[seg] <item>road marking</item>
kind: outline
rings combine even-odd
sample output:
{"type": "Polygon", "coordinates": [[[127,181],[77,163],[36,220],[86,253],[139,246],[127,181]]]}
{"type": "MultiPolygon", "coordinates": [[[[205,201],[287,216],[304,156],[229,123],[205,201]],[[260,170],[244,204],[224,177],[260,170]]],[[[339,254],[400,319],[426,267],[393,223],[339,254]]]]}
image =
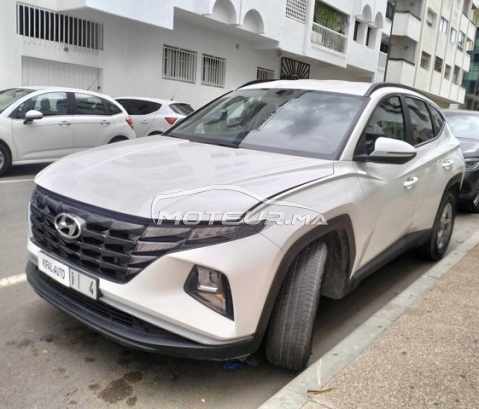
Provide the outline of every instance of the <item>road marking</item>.
{"type": "Polygon", "coordinates": [[[6,180],[0,181],[0,184],[15,183],[27,182],[34,181],[34,178],[30,179],[22,179],[6,180]]]}
{"type": "Polygon", "coordinates": [[[6,287],[20,283],[25,282],[26,280],[26,274],[24,273],[0,279],[0,288],[6,287]]]}

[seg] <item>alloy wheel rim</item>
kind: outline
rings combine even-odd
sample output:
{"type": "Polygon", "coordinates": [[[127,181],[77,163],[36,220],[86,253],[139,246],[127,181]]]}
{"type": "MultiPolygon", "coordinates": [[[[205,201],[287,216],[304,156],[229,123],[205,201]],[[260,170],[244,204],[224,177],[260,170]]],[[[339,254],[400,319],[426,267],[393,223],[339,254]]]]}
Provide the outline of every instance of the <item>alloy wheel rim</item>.
{"type": "Polygon", "coordinates": [[[5,159],[3,154],[0,150],[0,170],[3,167],[5,159]]]}
{"type": "Polygon", "coordinates": [[[444,207],[440,217],[439,226],[437,233],[437,248],[440,252],[446,246],[448,242],[452,232],[452,219],[453,209],[451,204],[447,203],[444,207]]]}

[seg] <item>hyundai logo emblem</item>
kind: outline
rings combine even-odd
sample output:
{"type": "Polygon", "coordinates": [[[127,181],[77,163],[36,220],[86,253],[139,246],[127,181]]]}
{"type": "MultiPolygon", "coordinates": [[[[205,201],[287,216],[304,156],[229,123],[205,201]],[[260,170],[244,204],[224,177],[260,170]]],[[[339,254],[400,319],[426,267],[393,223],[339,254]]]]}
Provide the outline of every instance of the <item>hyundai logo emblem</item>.
{"type": "Polygon", "coordinates": [[[72,215],[67,213],[60,213],[55,217],[54,224],[56,229],[62,238],[69,240],[73,240],[79,238],[82,232],[82,226],[84,223],[84,221],[78,217],[72,215]]]}

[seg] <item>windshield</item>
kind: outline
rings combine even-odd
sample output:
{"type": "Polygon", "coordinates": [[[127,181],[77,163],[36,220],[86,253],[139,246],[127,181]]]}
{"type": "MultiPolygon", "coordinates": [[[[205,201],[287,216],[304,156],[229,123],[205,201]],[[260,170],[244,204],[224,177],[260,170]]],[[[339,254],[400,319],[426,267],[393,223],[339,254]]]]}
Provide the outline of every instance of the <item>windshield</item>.
{"type": "Polygon", "coordinates": [[[445,115],[450,128],[454,136],[461,138],[479,139],[479,115],[470,115],[463,113],[452,113],[444,112],[445,115]]]}
{"type": "Polygon", "coordinates": [[[0,91],[0,113],[2,112],[9,106],[21,98],[30,93],[34,91],[30,89],[20,88],[15,88],[13,89],[8,89],[0,91]]]}
{"type": "Polygon", "coordinates": [[[364,106],[365,98],[352,95],[296,89],[254,89],[252,90],[237,90],[220,98],[183,121],[168,134],[198,142],[291,154],[300,156],[317,157],[325,159],[335,159],[342,147],[351,125],[364,106]]]}

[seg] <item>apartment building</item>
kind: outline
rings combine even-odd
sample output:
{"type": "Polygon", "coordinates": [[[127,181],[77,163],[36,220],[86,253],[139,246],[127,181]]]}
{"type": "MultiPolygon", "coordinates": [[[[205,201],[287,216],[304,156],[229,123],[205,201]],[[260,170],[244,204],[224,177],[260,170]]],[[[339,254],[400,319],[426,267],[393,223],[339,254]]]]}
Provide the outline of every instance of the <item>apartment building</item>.
{"type": "Polygon", "coordinates": [[[0,17],[0,88],[22,85],[70,86],[98,91],[113,95],[138,95],[186,100],[196,107],[246,82],[259,78],[301,78],[340,79],[369,82],[383,79],[387,60],[379,51],[382,35],[391,31],[391,21],[385,18],[387,0],[144,0],[28,0],[22,1],[4,0],[0,17]]]}
{"type": "Polygon", "coordinates": [[[468,51],[472,49],[476,35],[478,0],[397,0],[395,4],[395,9],[390,40],[389,58],[387,66],[386,79],[392,81],[415,87],[425,92],[441,106],[446,107],[453,105],[463,104],[465,99],[465,89],[461,85],[464,74],[469,71],[471,60],[468,51]]]}
{"type": "MultiPolygon", "coordinates": [[[[463,77],[463,82],[462,84],[465,89],[466,95],[465,97],[464,108],[472,110],[479,110],[479,30],[476,30],[476,34],[473,49],[469,53],[471,57],[471,61],[470,65],[469,72],[465,73],[463,77]]],[[[476,16],[477,19],[477,13],[476,16]]]]}

